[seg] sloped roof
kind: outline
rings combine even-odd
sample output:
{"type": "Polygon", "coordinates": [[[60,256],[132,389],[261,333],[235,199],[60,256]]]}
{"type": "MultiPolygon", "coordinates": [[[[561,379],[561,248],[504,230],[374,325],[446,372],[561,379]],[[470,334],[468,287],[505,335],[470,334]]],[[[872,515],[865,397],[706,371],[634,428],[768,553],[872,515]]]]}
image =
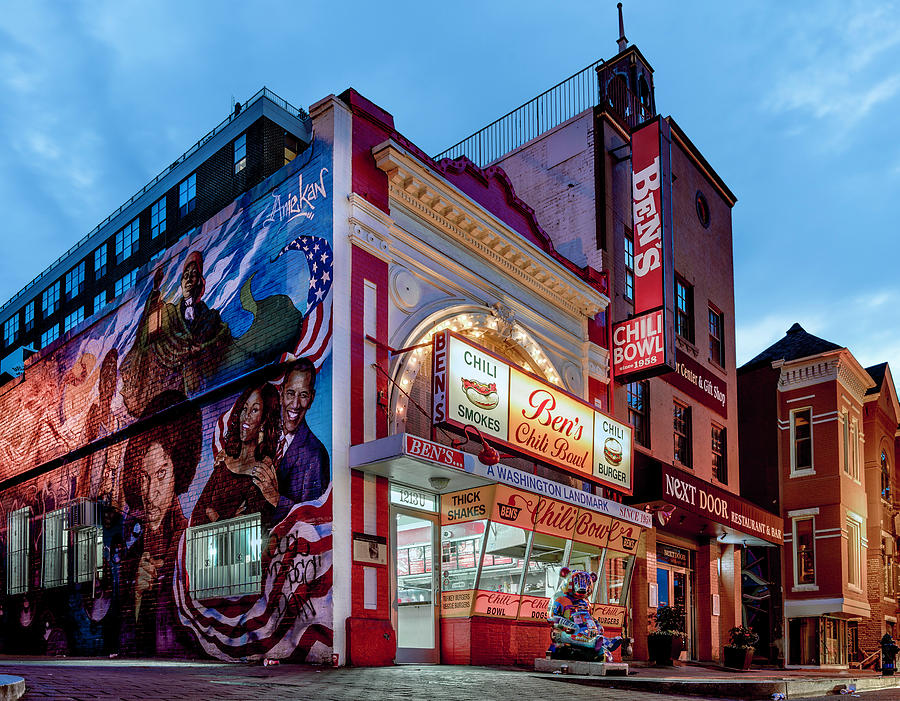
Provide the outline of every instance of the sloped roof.
{"type": "Polygon", "coordinates": [[[870,388],[866,391],[866,395],[877,394],[881,390],[887,366],[887,362],[874,365],[866,368],[866,371],[871,377],[875,383],[875,386],[870,388]]]}
{"type": "Polygon", "coordinates": [[[841,349],[841,346],[808,333],[798,323],[794,323],[788,330],[785,336],[739,368],[740,371],[751,370],[778,360],[793,360],[826,352],[841,349]]]}

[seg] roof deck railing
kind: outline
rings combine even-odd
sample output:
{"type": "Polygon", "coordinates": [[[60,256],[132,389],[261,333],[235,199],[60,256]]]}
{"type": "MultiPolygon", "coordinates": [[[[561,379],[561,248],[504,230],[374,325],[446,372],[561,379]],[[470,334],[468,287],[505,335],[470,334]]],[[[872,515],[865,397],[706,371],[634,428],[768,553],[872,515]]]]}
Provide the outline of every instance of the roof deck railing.
{"type": "MultiPolygon", "coordinates": [[[[122,212],[150,190],[173,170],[192,155],[217,134],[221,132],[238,114],[233,110],[227,117],[130,198],[67,251],[52,263],[42,272],[12,297],[0,306],[0,313],[48,275],[61,262],[82,246],[122,212]]],[[[242,106],[246,109],[264,97],[299,119],[305,119],[309,116],[303,109],[295,107],[264,86],[256,93],[242,106]]]]}

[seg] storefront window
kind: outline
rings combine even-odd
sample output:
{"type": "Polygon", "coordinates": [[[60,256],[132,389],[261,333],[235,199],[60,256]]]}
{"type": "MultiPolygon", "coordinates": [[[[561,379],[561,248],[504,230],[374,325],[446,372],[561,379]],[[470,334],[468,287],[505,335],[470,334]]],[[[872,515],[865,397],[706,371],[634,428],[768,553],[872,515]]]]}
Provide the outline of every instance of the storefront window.
{"type": "Polygon", "coordinates": [[[480,590],[518,594],[525,562],[524,558],[526,549],[528,533],[520,528],[498,523],[489,523],[481,574],[478,587],[480,590]]]}
{"type": "Polygon", "coordinates": [[[474,588],[484,531],[487,522],[482,520],[442,526],[441,550],[442,554],[442,591],[465,590],[474,588]]]}
{"type": "Polygon", "coordinates": [[[534,532],[532,548],[525,579],[524,595],[549,598],[553,596],[559,583],[560,571],[565,562],[567,540],[559,537],[534,532]]]}
{"type": "Polygon", "coordinates": [[[624,605],[627,597],[628,583],[633,562],[635,556],[609,550],[606,554],[603,569],[599,579],[597,603],[624,605]]]}

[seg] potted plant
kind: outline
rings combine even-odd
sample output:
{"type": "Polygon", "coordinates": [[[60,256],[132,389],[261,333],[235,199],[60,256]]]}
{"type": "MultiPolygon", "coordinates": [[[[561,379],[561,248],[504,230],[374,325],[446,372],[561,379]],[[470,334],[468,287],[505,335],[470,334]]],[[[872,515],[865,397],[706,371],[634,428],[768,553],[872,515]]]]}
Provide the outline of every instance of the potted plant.
{"type": "Polygon", "coordinates": [[[673,666],[673,661],[685,649],[686,635],[682,629],[684,624],[685,616],[684,608],[677,606],[664,606],[659,607],[649,618],[657,629],[648,633],[648,644],[649,656],[657,665],[666,666],[673,666]]]}
{"type": "Polygon", "coordinates": [[[724,647],[724,666],[732,669],[749,670],[755,650],[755,645],[760,638],[751,628],[743,626],[736,626],[729,630],[730,643],[724,647]]]}

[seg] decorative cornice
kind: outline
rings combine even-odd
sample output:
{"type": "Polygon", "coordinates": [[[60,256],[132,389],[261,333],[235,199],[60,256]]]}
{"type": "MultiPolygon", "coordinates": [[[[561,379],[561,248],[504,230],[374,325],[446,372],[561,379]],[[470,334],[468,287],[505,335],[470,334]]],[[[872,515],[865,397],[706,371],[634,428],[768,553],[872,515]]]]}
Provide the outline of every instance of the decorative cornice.
{"type": "Polygon", "coordinates": [[[352,243],[365,249],[374,255],[388,262],[392,261],[388,240],[390,228],[393,223],[389,216],[357,194],[351,193],[348,197],[352,210],[349,219],[349,237],[352,243]]]}
{"type": "Polygon", "coordinates": [[[606,384],[609,379],[609,351],[592,343],[587,344],[588,370],[589,376],[606,384]]]}
{"type": "Polygon", "coordinates": [[[838,350],[790,361],[780,361],[773,363],[773,367],[780,368],[780,375],[778,385],[779,391],[788,391],[818,384],[829,381],[837,381],[849,392],[856,401],[862,404],[866,390],[874,385],[873,380],[846,349],[838,350]]]}
{"type": "Polygon", "coordinates": [[[609,299],[544,252],[540,248],[483,208],[445,179],[423,164],[395,141],[390,140],[373,149],[377,166],[388,175],[389,195],[396,202],[427,222],[450,240],[504,273],[550,303],[573,314],[591,317],[607,308],[609,299]]]}

